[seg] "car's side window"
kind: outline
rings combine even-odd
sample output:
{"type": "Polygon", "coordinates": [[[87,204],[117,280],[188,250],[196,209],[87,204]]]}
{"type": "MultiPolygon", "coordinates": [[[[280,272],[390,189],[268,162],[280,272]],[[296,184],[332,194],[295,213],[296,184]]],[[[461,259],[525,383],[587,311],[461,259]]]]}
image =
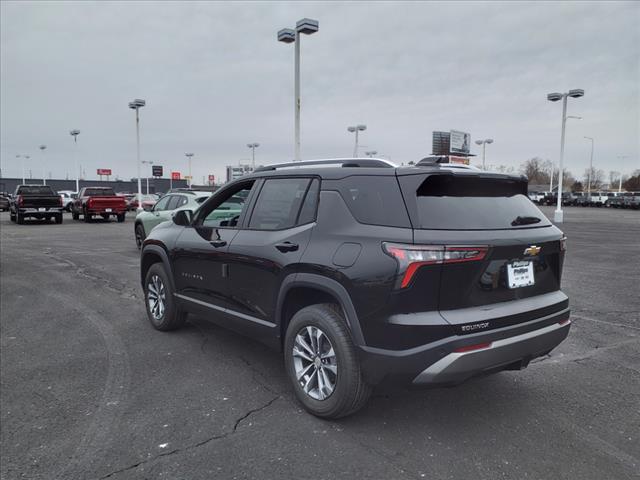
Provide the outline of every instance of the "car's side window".
{"type": "Polygon", "coordinates": [[[280,230],[290,228],[296,225],[299,211],[310,182],[310,178],[276,178],[266,180],[257,199],[249,224],[249,229],[268,230],[280,230]]]}
{"type": "Polygon", "coordinates": [[[187,204],[188,203],[188,199],[187,196],[183,195],[179,195],[178,198],[179,198],[176,209],[187,204]]]}
{"type": "Polygon", "coordinates": [[[320,183],[318,179],[314,179],[308,189],[301,209],[296,224],[301,225],[312,222],[316,219],[316,215],[319,198],[320,183]]]}
{"type": "Polygon", "coordinates": [[[168,210],[175,210],[178,206],[179,200],[179,195],[173,195],[168,204],[166,208],[168,210]]]}
{"type": "Polygon", "coordinates": [[[167,205],[172,196],[167,196],[162,198],[156,203],[154,207],[154,211],[163,211],[167,209],[167,205]]]}
{"type": "Polygon", "coordinates": [[[237,228],[241,216],[247,204],[247,199],[255,181],[239,184],[236,188],[230,190],[223,195],[216,195],[207,201],[200,209],[195,224],[207,227],[237,228]]]}

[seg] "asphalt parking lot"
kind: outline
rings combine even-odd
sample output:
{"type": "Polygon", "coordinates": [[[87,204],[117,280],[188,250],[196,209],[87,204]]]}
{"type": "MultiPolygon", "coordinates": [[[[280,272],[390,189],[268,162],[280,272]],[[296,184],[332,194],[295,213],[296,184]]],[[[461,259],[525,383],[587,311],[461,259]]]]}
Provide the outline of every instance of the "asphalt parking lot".
{"type": "Polygon", "coordinates": [[[339,421],[323,421],[306,414],[296,402],[284,374],[281,356],[254,342],[191,316],[187,328],[171,333],[156,332],[148,323],[142,300],[131,213],[124,224],[73,222],[67,214],[63,225],[32,223],[22,226],[10,223],[8,213],[0,213],[1,293],[0,343],[1,349],[1,479],[75,479],[350,478],[397,479],[623,479],[640,477],[640,211],[567,207],[563,229],[569,238],[563,285],[571,299],[573,327],[569,337],[556,351],[519,372],[505,372],[449,389],[377,392],[363,412],[339,421]]]}

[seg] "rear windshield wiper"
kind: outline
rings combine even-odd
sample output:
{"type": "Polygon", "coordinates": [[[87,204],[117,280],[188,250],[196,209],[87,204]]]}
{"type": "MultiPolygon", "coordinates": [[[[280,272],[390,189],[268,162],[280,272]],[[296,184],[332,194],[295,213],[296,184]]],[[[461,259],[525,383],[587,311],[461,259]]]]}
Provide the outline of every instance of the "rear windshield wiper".
{"type": "Polygon", "coordinates": [[[531,224],[538,223],[542,220],[540,218],[531,216],[517,216],[516,219],[511,222],[512,227],[513,226],[527,225],[531,224]]]}

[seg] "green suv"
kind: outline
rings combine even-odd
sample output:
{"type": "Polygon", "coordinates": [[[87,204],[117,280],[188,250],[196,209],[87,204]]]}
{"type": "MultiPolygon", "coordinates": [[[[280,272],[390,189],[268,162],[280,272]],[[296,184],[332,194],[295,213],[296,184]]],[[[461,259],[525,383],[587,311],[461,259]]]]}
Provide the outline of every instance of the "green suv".
{"type": "Polygon", "coordinates": [[[141,248],[142,243],[146,237],[156,225],[166,221],[171,220],[173,213],[177,210],[181,210],[186,209],[194,211],[211,195],[211,192],[197,191],[185,191],[167,194],[158,200],[153,207],[148,210],[141,211],[136,217],[134,225],[135,238],[138,248],[141,248]]]}

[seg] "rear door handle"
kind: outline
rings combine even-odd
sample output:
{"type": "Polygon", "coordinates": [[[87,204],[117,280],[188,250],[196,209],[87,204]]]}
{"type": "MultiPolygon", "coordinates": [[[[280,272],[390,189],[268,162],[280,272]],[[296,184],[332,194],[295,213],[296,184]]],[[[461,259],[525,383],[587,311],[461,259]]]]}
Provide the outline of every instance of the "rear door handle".
{"type": "Polygon", "coordinates": [[[299,247],[298,244],[295,244],[287,241],[287,242],[280,243],[275,245],[275,246],[279,251],[283,253],[297,251],[299,247]]]}
{"type": "Polygon", "coordinates": [[[223,247],[227,245],[227,242],[223,240],[213,240],[215,241],[210,241],[210,243],[213,247],[218,248],[223,247]]]}

